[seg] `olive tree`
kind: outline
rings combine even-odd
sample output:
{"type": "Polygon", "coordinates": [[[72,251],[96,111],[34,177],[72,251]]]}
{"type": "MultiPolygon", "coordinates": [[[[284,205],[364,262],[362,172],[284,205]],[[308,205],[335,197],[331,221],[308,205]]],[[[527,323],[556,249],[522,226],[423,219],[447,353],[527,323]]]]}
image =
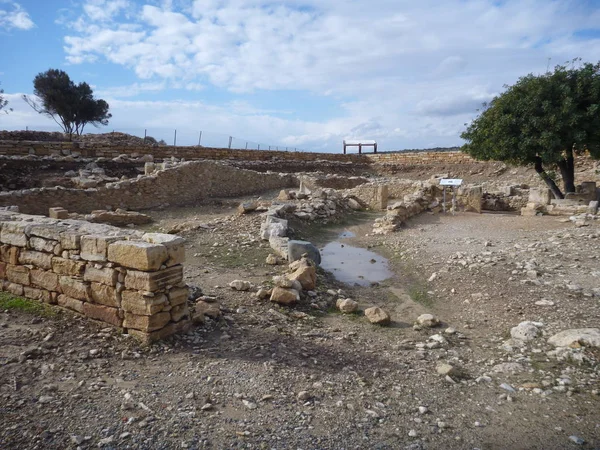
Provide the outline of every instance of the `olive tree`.
{"type": "Polygon", "coordinates": [[[70,138],[73,134],[81,135],[86,125],[91,124],[97,127],[101,125],[107,125],[109,120],[112,116],[109,112],[109,106],[107,102],[101,99],[95,99],[91,87],[85,82],[75,84],[63,70],[51,69],[37,75],[34,80],[34,94],[40,99],[41,105],[24,95],[23,99],[36,111],[53,119],[70,138]]]}
{"type": "Polygon", "coordinates": [[[539,75],[530,74],[520,78],[513,86],[505,86],[505,91],[494,98],[468,126],[461,136],[466,142],[461,149],[475,159],[503,161],[518,165],[533,165],[536,171],[547,184],[556,198],[564,198],[563,192],[546,172],[545,167],[559,168],[565,193],[575,192],[575,156],[587,151],[595,159],[600,158],[600,64],[582,63],[575,59],[570,67],[563,65],[556,66],[554,71],[539,75]]]}

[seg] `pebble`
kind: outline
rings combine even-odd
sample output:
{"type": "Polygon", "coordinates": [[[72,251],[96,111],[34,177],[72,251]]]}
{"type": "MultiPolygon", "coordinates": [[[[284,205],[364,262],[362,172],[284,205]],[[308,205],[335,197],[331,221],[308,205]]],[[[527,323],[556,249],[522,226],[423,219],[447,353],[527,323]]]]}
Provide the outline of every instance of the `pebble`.
{"type": "Polygon", "coordinates": [[[512,386],[506,383],[502,383],[499,387],[510,392],[515,393],[516,391],[512,386]]]}
{"type": "Polygon", "coordinates": [[[416,430],[412,429],[411,429],[408,434],[409,437],[418,437],[418,434],[416,430]]]}
{"type": "Polygon", "coordinates": [[[429,411],[427,407],[423,406],[420,406],[418,409],[419,413],[421,414],[425,414],[429,411]]]}
{"type": "Polygon", "coordinates": [[[575,435],[571,435],[570,437],[569,435],[569,440],[570,440],[576,444],[578,445],[582,445],[585,444],[586,441],[583,439],[575,435]]]}

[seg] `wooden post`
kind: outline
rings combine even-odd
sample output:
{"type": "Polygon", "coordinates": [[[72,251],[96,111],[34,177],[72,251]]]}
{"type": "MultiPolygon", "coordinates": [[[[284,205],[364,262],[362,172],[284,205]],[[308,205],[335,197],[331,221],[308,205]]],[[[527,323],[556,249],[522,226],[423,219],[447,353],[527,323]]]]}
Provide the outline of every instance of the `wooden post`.
{"type": "Polygon", "coordinates": [[[377,143],[375,143],[374,146],[374,153],[377,153],[377,143]]]}
{"type": "Polygon", "coordinates": [[[144,144],[146,142],[147,134],[147,129],[145,129],[144,132],[144,142],[143,140],[144,144]]]}
{"type": "Polygon", "coordinates": [[[362,152],[362,144],[359,143],[358,148],[359,146],[359,154],[363,153],[362,152]]]}
{"type": "Polygon", "coordinates": [[[198,146],[200,146],[201,145],[202,131],[199,132],[198,146]]]}
{"type": "Polygon", "coordinates": [[[232,143],[232,135],[231,137],[230,135],[229,140],[228,148],[231,149],[232,143]]]}
{"type": "Polygon", "coordinates": [[[176,146],[177,131],[175,128],[174,135],[174,144],[172,145],[176,146]]]}

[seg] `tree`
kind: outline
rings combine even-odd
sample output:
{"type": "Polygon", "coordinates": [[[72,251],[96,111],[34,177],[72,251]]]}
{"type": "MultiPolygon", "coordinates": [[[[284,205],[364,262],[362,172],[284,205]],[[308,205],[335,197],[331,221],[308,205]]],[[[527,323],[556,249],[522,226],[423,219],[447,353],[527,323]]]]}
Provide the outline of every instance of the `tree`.
{"type": "Polygon", "coordinates": [[[82,134],[85,127],[88,123],[97,127],[108,124],[108,120],[113,116],[109,112],[109,106],[107,102],[101,99],[94,99],[93,92],[90,86],[84,82],[75,84],[63,70],[51,69],[37,75],[34,80],[34,94],[41,100],[41,105],[23,94],[23,98],[34,110],[51,118],[71,137],[74,133],[78,135],[82,134]]]}
{"type": "Polygon", "coordinates": [[[505,86],[506,91],[494,98],[472,122],[461,135],[466,142],[461,149],[476,159],[504,161],[519,165],[533,165],[536,171],[550,188],[556,198],[565,198],[562,192],[543,167],[558,167],[562,177],[565,193],[575,192],[574,156],[586,151],[595,159],[600,159],[600,63],[592,64],[574,60],[570,69],[566,66],[556,66],[554,71],[539,75],[530,74],[521,78],[512,86],[505,86]]]}
{"type": "Polygon", "coordinates": [[[2,94],[4,93],[4,89],[0,89],[0,111],[4,110],[4,112],[8,113],[8,111],[12,111],[12,108],[6,108],[6,107],[8,104],[8,100],[6,100],[2,94]]]}

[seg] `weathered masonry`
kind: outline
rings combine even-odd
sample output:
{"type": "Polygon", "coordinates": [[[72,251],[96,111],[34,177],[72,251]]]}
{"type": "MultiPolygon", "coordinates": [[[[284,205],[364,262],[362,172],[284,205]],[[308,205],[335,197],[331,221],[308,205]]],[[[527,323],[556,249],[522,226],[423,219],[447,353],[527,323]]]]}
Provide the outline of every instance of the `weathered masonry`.
{"type": "Polygon", "coordinates": [[[0,290],[50,304],[57,305],[119,328],[145,342],[150,342],[187,329],[191,323],[187,304],[188,288],[183,281],[183,263],[185,259],[184,239],[176,236],[119,229],[111,226],[74,220],[59,220],[4,211],[0,211],[0,290]]]}

